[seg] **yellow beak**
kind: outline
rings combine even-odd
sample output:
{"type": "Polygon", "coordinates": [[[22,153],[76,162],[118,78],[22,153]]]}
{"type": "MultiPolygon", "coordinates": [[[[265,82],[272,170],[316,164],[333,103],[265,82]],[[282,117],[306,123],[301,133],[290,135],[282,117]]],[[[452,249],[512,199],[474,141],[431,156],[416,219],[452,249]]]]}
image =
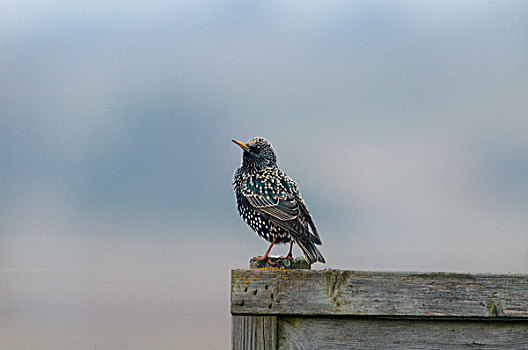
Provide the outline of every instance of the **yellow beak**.
{"type": "Polygon", "coordinates": [[[249,147],[245,144],[242,142],[234,140],[231,141],[233,142],[243,149],[244,151],[249,152],[249,147]]]}

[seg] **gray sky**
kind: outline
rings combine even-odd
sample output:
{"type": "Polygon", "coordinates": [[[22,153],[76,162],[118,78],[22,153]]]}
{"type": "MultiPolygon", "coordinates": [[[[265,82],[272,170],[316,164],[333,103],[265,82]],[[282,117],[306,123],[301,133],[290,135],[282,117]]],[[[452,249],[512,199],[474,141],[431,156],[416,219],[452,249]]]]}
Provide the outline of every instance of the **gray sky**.
{"type": "Polygon", "coordinates": [[[0,316],[0,345],[21,348],[87,348],[105,345],[115,348],[153,348],[217,349],[229,347],[229,269],[246,267],[250,257],[263,253],[268,244],[249,230],[237,216],[231,185],[232,172],[240,165],[240,150],[229,140],[264,136],[271,140],[279,154],[279,166],[298,182],[321,233],[327,264],[316,268],[485,272],[527,272],[528,266],[528,5],[524,1],[382,2],[247,2],[231,1],[78,3],[57,1],[0,3],[0,316]],[[202,337],[202,328],[210,329],[210,336],[202,337]]]}

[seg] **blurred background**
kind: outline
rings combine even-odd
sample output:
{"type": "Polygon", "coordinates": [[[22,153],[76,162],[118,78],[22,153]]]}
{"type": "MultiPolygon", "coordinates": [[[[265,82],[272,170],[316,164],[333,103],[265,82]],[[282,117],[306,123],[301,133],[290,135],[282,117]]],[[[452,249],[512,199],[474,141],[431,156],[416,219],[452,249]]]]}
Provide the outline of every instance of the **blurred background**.
{"type": "MultiPolygon", "coordinates": [[[[321,233],[326,264],[313,267],[338,269],[526,273],[528,269],[528,3],[524,1],[355,2],[175,1],[94,1],[5,1],[0,4],[0,349],[227,349],[230,343],[229,290],[230,269],[247,267],[249,258],[264,252],[268,244],[253,233],[238,217],[231,185],[233,171],[241,164],[241,150],[230,142],[264,135],[278,151],[280,168],[297,181],[321,233]]],[[[275,256],[287,252],[286,245],[273,250],[275,256]]]]}

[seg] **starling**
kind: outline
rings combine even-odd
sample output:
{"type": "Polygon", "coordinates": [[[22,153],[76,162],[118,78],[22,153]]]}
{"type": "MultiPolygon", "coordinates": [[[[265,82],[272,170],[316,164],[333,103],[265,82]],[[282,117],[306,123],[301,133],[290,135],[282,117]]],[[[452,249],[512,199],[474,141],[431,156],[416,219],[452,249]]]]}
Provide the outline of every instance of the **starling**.
{"type": "Polygon", "coordinates": [[[263,257],[256,257],[255,260],[266,260],[271,263],[267,256],[275,243],[291,243],[287,258],[292,258],[292,248],[294,242],[298,245],[306,261],[310,264],[317,262],[325,263],[325,259],[316,246],[322,243],[309,211],[302,197],[294,180],[278,169],[276,153],[269,141],[261,137],[254,137],[245,144],[241,141],[232,141],[243,149],[242,166],[235,171],[233,183],[239,213],[243,220],[259,235],[271,243],[263,257]]]}

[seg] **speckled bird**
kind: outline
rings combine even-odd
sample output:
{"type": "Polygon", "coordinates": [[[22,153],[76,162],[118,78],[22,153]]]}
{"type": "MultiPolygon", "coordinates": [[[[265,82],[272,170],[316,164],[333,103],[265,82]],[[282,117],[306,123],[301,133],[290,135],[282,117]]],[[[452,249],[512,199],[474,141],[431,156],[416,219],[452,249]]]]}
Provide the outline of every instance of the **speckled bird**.
{"type": "Polygon", "coordinates": [[[253,258],[257,260],[266,260],[271,263],[268,256],[274,244],[283,243],[291,243],[287,258],[292,258],[292,248],[294,242],[298,245],[306,261],[310,264],[317,262],[325,263],[325,259],[316,246],[322,243],[310,213],[304,201],[294,180],[277,168],[277,157],[274,149],[269,141],[261,137],[254,137],[246,143],[234,140],[232,141],[243,149],[242,166],[235,171],[233,183],[239,213],[243,220],[259,235],[271,243],[264,256],[253,258]]]}

